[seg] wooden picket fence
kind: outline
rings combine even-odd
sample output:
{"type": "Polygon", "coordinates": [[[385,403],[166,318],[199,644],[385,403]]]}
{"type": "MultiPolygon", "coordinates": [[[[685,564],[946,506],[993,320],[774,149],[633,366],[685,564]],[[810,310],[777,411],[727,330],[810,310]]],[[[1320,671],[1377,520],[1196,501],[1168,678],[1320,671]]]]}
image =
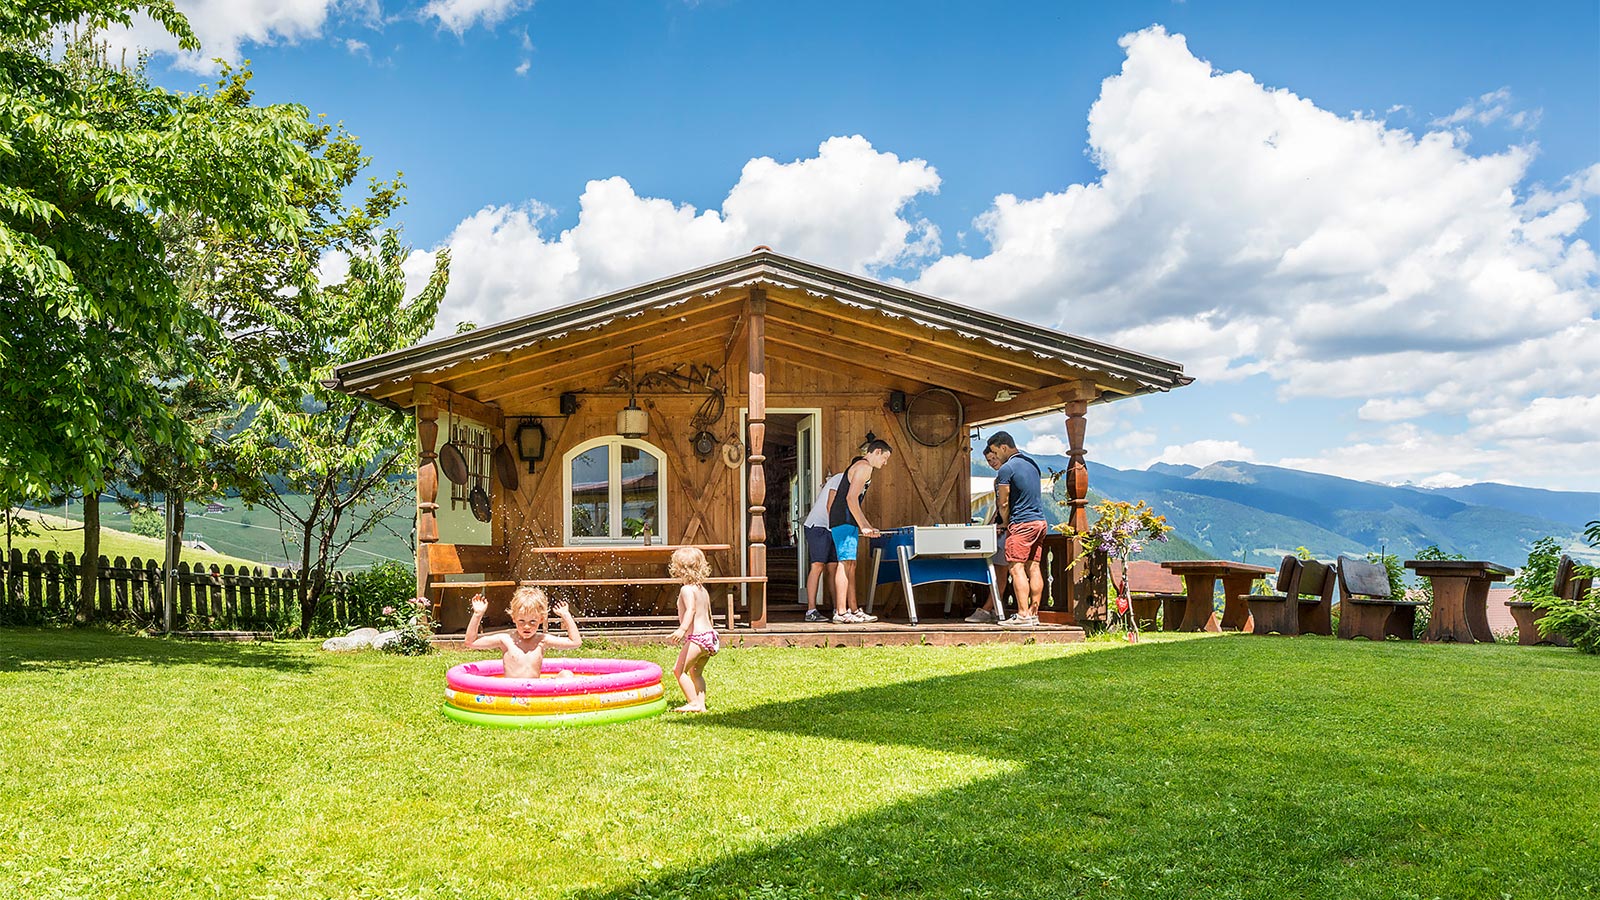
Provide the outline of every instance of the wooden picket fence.
{"type": "MultiPolygon", "coordinates": [[[[296,573],[291,569],[194,565],[179,561],[176,579],[174,627],[180,629],[279,630],[298,625],[300,616],[295,594],[296,573]]],[[[71,551],[60,557],[54,550],[42,555],[34,548],[25,555],[13,548],[8,559],[0,553],[0,624],[28,624],[72,620],[78,608],[80,582],[78,562],[71,551]]],[[[94,608],[96,621],[161,624],[164,618],[165,571],[155,560],[101,557],[94,608]]],[[[348,577],[342,572],[332,574],[322,600],[331,627],[347,625],[355,612],[347,598],[348,577]]]]}

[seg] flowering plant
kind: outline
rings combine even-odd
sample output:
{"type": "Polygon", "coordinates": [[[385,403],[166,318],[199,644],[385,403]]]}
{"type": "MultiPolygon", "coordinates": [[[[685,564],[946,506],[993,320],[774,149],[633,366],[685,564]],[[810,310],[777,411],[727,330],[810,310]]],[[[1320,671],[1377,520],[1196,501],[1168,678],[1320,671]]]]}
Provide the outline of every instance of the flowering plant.
{"type": "Polygon", "coordinates": [[[1124,618],[1131,640],[1136,640],[1137,623],[1129,613],[1128,560],[1143,550],[1147,542],[1166,542],[1173,527],[1142,500],[1137,503],[1105,500],[1094,507],[1095,520],[1084,532],[1079,532],[1065,522],[1055,527],[1061,533],[1082,539],[1083,545],[1079,560],[1097,551],[1120,565],[1121,575],[1116,605],[1116,615],[1124,618]]]}
{"type": "Polygon", "coordinates": [[[403,602],[399,607],[388,605],[382,607],[382,630],[398,632],[395,637],[382,645],[384,651],[404,655],[424,655],[432,651],[432,646],[427,639],[433,635],[433,620],[429,613],[431,601],[423,597],[414,597],[403,602]]]}

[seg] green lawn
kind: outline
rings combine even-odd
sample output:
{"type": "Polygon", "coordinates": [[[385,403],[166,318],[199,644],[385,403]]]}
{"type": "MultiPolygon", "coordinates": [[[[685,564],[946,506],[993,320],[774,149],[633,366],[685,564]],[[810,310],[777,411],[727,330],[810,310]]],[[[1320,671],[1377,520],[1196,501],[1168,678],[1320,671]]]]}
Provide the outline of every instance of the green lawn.
{"type": "MultiPolygon", "coordinates": [[[[323,655],[310,644],[218,645],[131,638],[96,631],[0,631],[0,897],[356,897],[501,898],[788,897],[1555,898],[1592,896],[1600,879],[1600,659],[1558,649],[1226,637],[1056,647],[727,650],[707,667],[713,715],[554,732],[513,732],[454,724],[438,714],[444,669],[467,656],[323,655]]],[[[670,665],[670,647],[621,651],[670,665]]]]}

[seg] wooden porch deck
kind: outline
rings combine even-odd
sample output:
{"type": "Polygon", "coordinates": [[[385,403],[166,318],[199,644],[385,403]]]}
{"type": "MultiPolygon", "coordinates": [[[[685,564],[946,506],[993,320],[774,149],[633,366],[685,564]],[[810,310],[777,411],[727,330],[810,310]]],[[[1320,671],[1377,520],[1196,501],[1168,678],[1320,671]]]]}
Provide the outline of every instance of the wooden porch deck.
{"type": "MultiPolygon", "coordinates": [[[[943,621],[925,622],[919,626],[881,621],[863,625],[811,624],[800,622],[774,622],[760,632],[743,626],[720,631],[724,648],[765,647],[859,647],[882,646],[962,646],[1039,643],[1060,644],[1084,641],[1084,631],[1078,627],[1043,624],[1031,627],[1010,627],[943,621]]],[[[672,629],[664,626],[643,627],[591,628],[584,630],[585,639],[624,646],[633,645],[664,644],[672,629]]],[[[460,649],[461,634],[444,634],[433,637],[432,642],[442,649],[460,649]]]]}

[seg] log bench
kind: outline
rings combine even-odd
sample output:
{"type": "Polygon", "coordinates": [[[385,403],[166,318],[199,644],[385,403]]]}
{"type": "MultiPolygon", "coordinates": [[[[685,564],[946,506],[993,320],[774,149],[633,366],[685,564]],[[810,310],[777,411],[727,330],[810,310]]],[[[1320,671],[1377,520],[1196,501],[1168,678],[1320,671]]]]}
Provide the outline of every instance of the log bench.
{"type": "Polygon", "coordinates": [[[1286,555],[1280,565],[1276,583],[1276,593],[1246,595],[1241,598],[1248,606],[1253,622],[1253,634],[1275,633],[1287,636],[1302,634],[1332,635],[1331,610],[1335,579],[1332,567],[1314,560],[1301,560],[1293,555],[1286,555]]]}
{"type": "MultiPolygon", "coordinates": [[[[430,583],[430,589],[459,589],[480,591],[485,588],[530,586],[539,587],[600,587],[661,586],[682,584],[678,579],[653,577],[649,578],[563,578],[518,580],[438,581],[430,583]]],[[[737,621],[734,585],[765,584],[768,578],[753,576],[713,576],[702,581],[708,588],[713,585],[730,585],[726,595],[725,611],[721,617],[725,629],[732,629],[737,621]]],[[[626,615],[589,616],[573,615],[580,627],[585,624],[678,622],[678,616],[646,614],[626,615]]],[[[712,617],[714,623],[719,618],[713,601],[712,617]]]]}
{"type": "MultiPolygon", "coordinates": [[[[1571,641],[1559,634],[1541,635],[1537,623],[1544,615],[1546,610],[1543,604],[1536,606],[1534,601],[1512,600],[1505,604],[1516,622],[1519,645],[1528,646],[1547,644],[1555,646],[1570,647],[1571,641]]],[[[1592,577],[1577,578],[1577,565],[1571,557],[1564,554],[1560,558],[1553,587],[1553,594],[1557,601],[1578,602],[1589,592],[1593,581],[1592,577]]]]}
{"type": "Polygon", "coordinates": [[[1412,640],[1415,636],[1416,608],[1424,604],[1414,601],[1398,600],[1392,597],[1387,572],[1384,566],[1340,555],[1336,564],[1340,603],[1339,638],[1348,639],[1359,637],[1380,641],[1393,637],[1403,640],[1412,640]]]}

